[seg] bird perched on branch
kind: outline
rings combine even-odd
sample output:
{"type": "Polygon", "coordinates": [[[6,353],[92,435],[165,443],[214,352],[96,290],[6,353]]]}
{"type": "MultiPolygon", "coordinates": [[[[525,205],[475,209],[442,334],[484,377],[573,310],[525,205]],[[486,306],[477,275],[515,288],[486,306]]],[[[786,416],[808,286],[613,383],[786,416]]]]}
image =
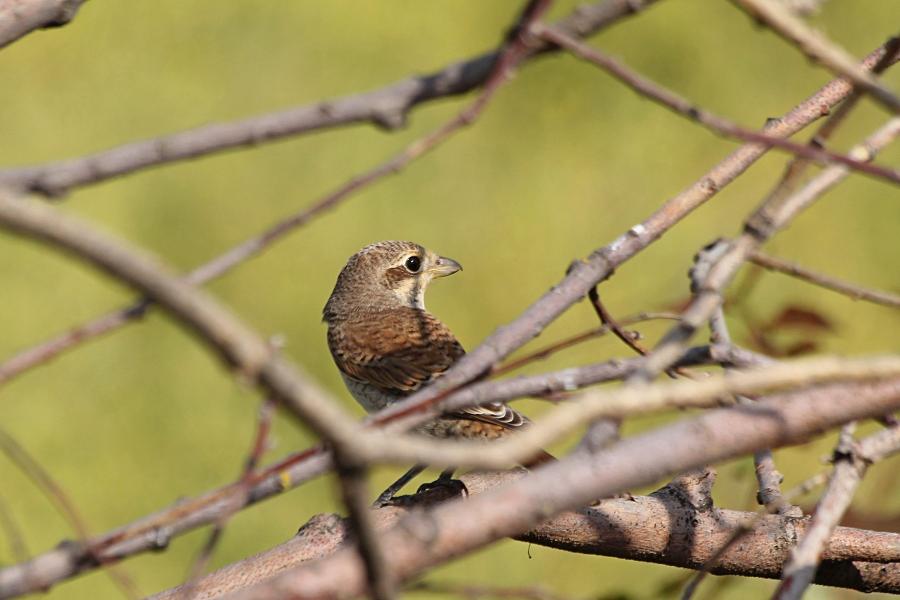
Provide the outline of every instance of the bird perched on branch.
{"type": "MultiPolygon", "coordinates": [[[[377,411],[412,394],[441,375],[466,352],[449,329],[425,308],[424,295],[427,287],[433,279],[454,274],[463,268],[455,260],[440,256],[418,244],[406,241],[382,241],[365,247],[350,258],[338,277],[333,291],[323,311],[323,319],[328,325],[327,339],[330,351],[348,389],[357,401],[369,412],[377,411]]],[[[491,403],[446,414],[419,427],[418,431],[439,438],[490,440],[503,437],[529,423],[526,417],[503,403],[491,403]]],[[[383,493],[376,502],[383,505],[406,483],[426,467],[417,465],[383,493]]],[[[542,453],[526,466],[533,466],[553,458],[548,454],[542,453]]],[[[442,473],[441,480],[450,480],[453,473],[451,469],[442,473]]]]}

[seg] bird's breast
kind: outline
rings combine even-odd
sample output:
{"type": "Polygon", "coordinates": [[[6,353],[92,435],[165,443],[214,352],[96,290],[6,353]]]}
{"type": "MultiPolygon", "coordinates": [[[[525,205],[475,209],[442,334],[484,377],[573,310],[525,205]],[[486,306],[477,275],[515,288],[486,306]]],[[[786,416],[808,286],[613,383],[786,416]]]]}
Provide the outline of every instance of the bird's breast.
{"type": "Polygon", "coordinates": [[[359,381],[341,373],[344,382],[348,390],[357,402],[369,413],[375,412],[384,408],[399,399],[399,397],[385,392],[372,385],[359,381]]]}

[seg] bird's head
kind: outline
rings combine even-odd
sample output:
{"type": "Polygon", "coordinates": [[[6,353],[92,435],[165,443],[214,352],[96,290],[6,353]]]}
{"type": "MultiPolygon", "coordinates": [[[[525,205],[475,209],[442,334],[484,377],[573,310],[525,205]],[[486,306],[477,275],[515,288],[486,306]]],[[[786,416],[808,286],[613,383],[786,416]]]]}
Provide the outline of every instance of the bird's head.
{"type": "Polygon", "coordinates": [[[424,310],[424,293],[432,279],[453,274],[462,269],[461,265],[454,260],[440,256],[418,244],[406,241],[382,241],[368,246],[351,256],[339,275],[333,291],[323,311],[324,320],[328,322],[360,312],[383,310],[396,307],[412,307],[424,310]]]}

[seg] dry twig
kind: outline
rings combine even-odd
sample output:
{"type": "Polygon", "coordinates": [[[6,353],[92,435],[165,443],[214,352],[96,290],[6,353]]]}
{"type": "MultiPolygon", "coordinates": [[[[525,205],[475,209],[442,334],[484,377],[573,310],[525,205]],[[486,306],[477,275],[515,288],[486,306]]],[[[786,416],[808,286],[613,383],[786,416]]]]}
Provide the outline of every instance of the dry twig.
{"type": "Polygon", "coordinates": [[[900,308],[900,295],[893,294],[880,290],[868,288],[808,269],[800,265],[756,250],[748,257],[748,261],[767,269],[788,275],[847,296],[855,300],[862,300],[894,308],[900,308]]]}
{"type": "MultiPolygon", "coordinates": [[[[270,115],[240,123],[191,130],[168,138],[128,145],[96,155],[56,164],[0,172],[0,188],[57,192],[77,184],[86,184],[161,162],[180,160],[233,145],[256,144],[263,139],[278,139],[278,135],[263,136],[258,130],[270,130],[283,120],[289,121],[277,127],[290,135],[313,130],[320,126],[373,118],[380,122],[403,115],[418,102],[470,90],[488,79],[499,55],[489,54],[465,63],[454,65],[435,75],[408,80],[369,94],[295,110],[291,114],[270,115]],[[186,148],[184,153],[163,151],[159,148],[186,148]]],[[[184,279],[191,284],[202,284],[219,277],[239,264],[260,253],[285,236],[359,191],[389,175],[395,174],[412,161],[433,149],[454,133],[476,119],[504,78],[494,77],[492,82],[474,102],[442,127],[410,144],[396,156],[349,180],[311,205],[293,214],[191,271],[184,279]]],[[[143,316],[153,302],[142,297],[131,305],[108,313],[16,354],[0,364],[0,384],[94,338],[107,334],[143,316]]],[[[581,35],[588,35],[652,4],[658,0],[607,0],[594,5],[584,6],[558,24],[561,29],[581,35]]],[[[517,57],[516,61],[528,59],[537,46],[517,57]]]]}
{"type": "MultiPolygon", "coordinates": [[[[534,28],[534,32],[542,39],[564,48],[576,56],[601,68],[639,94],[661,104],[674,112],[702,125],[715,133],[742,141],[762,144],[784,150],[806,159],[824,163],[835,163],[844,165],[862,173],[894,183],[900,183],[900,171],[862,161],[850,156],[829,151],[819,146],[802,144],[783,138],[746,129],[725,118],[700,107],[631,69],[621,62],[578,40],[552,27],[540,25],[534,28]]],[[[854,61],[854,68],[859,70],[854,61]]]]}
{"type": "Polygon", "coordinates": [[[889,89],[870,73],[859,69],[855,59],[842,48],[820,33],[813,30],[800,18],[793,14],[784,6],[773,0],[732,0],[752,17],[764,23],[774,31],[795,45],[812,59],[829,69],[834,73],[848,79],[854,86],[868,94],[894,114],[900,113],[900,99],[889,89]]]}
{"type": "MultiPolygon", "coordinates": [[[[700,292],[695,295],[678,325],[669,330],[645,361],[645,368],[630,377],[630,381],[649,381],[658,373],[668,368],[681,353],[682,349],[698,329],[706,323],[722,302],[722,293],[746,259],[762,245],[828,190],[843,180],[850,172],[845,166],[834,165],[824,170],[801,189],[784,199],[776,199],[764,202],[745,222],[743,234],[733,242],[711,267],[700,292]]],[[[900,118],[893,118],[851,152],[861,159],[872,156],[893,141],[900,133],[900,118]]]]}
{"type": "MultiPolygon", "coordinates": [[[[621,490],[649,484],[663,477],[767,447],[778,447],[840,423],[865,415],[877,415],[900,404],[900,379],[850,388],[844,385],[822,386],[809,390],[773,396],[752,406],[713,411],[619,442],[591,456],[575,455],[536,470],[526,477],[480,495],[441,504],[428,511],[407,516],[395,526],[383,532],[381,539],[394,550],[390,557],[392,570],[401,581],[414,577],[428,567],[483,546],[502,537],[517,536],[562,510],[572,509],[621,490]],[[850,393],[855,402],[845,401],[850,393]]],[[[270,598],[285,595],[306,598],[360,593],[364,585],[363,573],[352,549],[343,549],[325,559],[291,569],[233,595],[233,599],[270,598]]],[[[666,385],[696,382],[667,382],[666,385]]]]}

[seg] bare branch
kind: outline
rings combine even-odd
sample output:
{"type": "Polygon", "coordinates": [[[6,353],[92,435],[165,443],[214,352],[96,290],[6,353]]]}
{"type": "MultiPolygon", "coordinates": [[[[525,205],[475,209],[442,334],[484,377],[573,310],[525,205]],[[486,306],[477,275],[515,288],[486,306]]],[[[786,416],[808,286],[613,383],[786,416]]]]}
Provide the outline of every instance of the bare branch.
{"type": "Polygon", "coordinates": [[[704,126],[715,133],[746,142],[753,142],[785,150],[802,157],[820,162],[842,164],[860,172],[900,184],[900,171],[868,163],[849,156],[829,151],[818,146],[793,142],[784,138],[748,130],[725,118],[702,108],[634,71],[619,61],[582,42],[551,27],[539,25],[534,28],[536,35],[569,51],[578,57],[600,67],[639,94],[661,104],[676,113],[704,126]]]}
{"type": "MultiPolygon", "coordinates": [[[[139,553],[164,547],[175,537],[211,523],[218,523],[236,510],[277,495],[328,471],[332,466],[331,458],[318,447],[289,456],[248,479],[248,490],[237,484],[231,484],[191,499],[181,500],[171,507],[94,538],[86,545],[62,544],[24,564],[0,570],[0,588],[15,594],[42,589],[96,567],[93,554],[104,560],[120,560],[139,553]]],[[[492,399],[505,400],[548,392],[576,389],[587,385],[624,378],[638,367],[637,358],[629,361],[616,360],[543,374],[480,383],[466,388],[448,397],[472,405],[492,399]]],[[[696,348],[686,354],[683,365],[711,364],[726,360],[747,366],[760,363],[761,359],[751,352],[717,346],[696,348]]],[[[381,421],[377,419],[370,423],[376,425],[381,421]]]]}
{"type": "MultiPolygon", "coordinates": [[[[829,115],[809,141],[810,145],[822,148],[857,105],[863,94],[855,90],[850,96],[833,111],[829,115]]],[[[797,156],[790,161],[781,178],[774,188],[769,194],[766,200],[769,201],[792,192],[812,162],[797,156]]],[[[892,37],[885,43],[885,53],[872,68],[872,74],[880,74],[894,63],[900,49],[900,37],[892,37]]]]}
{"type": "MultiPolygon", "coordinates": [[[[314,131],[357,123],[371,123],[388,131],[404,126],[409,112],[420,104],[469,92],[487,81],[499,53],[492,52],[455,63],[429,75],[411,77],[370,92],[352,95],[232,122],[212,124],[149,140],[134,142],[83,157],[44,164],[0,171],[0,186],[19,192],[30,192],[56,198],[77,187],[93,184],[151,167],[192,159],[235,148],[250,147],[314,131]]],[[[652,5],[659,0],[607,0],[579,8],[556,25],[564,31],[580,37],[591,35],[612,23],[652,5]]],[[[522,59],[526,59],[554,49],[537,43],[522,59]]],[[[29,0],[34,4],[65,4],[67,0],[29,0]]],[[[2,0],[15,4],[20,0],[2,0]]]]}
{"type": "MultiPolygon", "coordinates": [[[[435,401],[456,388],[482,375],[501,360],[539,334],[545,327],[586,294],[595,285],[610,275],[615,268],[641,251],[742,173],[766,152],[766,148],[756,144],[747,144],[732,153],[688,189],[666,202],[652,215],[604,247],[596,250],[586,260],[575,263],[564,279],[534,303],[512,323],[502,327],[471,352],[466,355],[432,385],[387,409],[386,413],[400,412],[435,401]]],[[[851,93],[852,88],[846,81],[839,79],[830,83],[780,119],[771,122],[763,129],[767,134],[777,136],[791,135],[823,115],[823,110],[835,105],[851,93]]],[[[871,69],[884,54],[883,46],[867,57],[862,67],[871,69]]]]}
{"type": "Polygon", "coordinates": [[[796,263],[787,261],[757,250],[748,257],[748,261],[767,269],[775,271],[792,276],[807,282],[845,295],[855,300],[862,300],[894,308],[900,308],[900,296],[884,291],[866,288],[831,276],[808,269],[796,263]]]}
{"type": "Polygon", "coordinates": [[[871,74],[859,69],[854,58],[842,48],[818,32],[813,30],[802,20],[776,1],[770,0],[732,0],[752,17],[765,24],[781,36],[796,46],[810,58],[826,67],[835,74],[845,77],[857,88],[867,93],[894,114],[900,113],[900,99],[871,74]]]}
{"type": "Polygon", "coordinates": [[[72,253],[79,259],[89,262],[142,291],[168,310],[241,375],[273,394],[314,431],[326,440],[354,439],[358,427],[339,405],[294,366],[272,351],[266,341],[211,297],[181,280],[157,263],[155,259],[97,230],[86,222],[64,214],[47,205],[0,193],[0,226],[15,234],[40,240],[55,248],[72,253]]]}
{"type": "Polygon", "coordinates": [[[0,0],[0,49],[6,46],[37,29],[59,27],[65,25],[72,20],[85,0],[0,0]]]}
{"type": "MultiPolygon", "coordinates": [[[[557,515],[517,538],[526,542],[580,553],[619,557],[696,569],[731,533],[756,517],[753,513],[716,509],[698,510],[664,488],[650,496],[604,500],[590,507],[557,515]]],[[[225,567],[200,581],[202,597],[212,598],[264,580],[285,570],[331,554],[347,539],[347,527],[343,520],[332,514],[315,516],[288,542],[256,556],[225,567]]],[[[900,573],[895,573],[898,556],[895,545],[900,535],[840,527],[827,547],[825,557],[834,571],[818,577],[817,583],[860,589],[887,591],[900,588],[900,573]]],[[[717,574],[741,574],[778,579],[792,541],[806,529],[809,521],[775,516],[764,516],[741,548],[726,553],[717,574]]],[[[382,532],[416,509],[432,502],[430,493],[420,493],[397,505],[376,510],[374,516],[382,532]]],[[[474,497],[522,477],[522,471],[465,474],[461,478],[474,497]]],[[[177,588],[152,597],[156,600],[175,598],[177,588]]]]}
{"type": "MultiPolygon", "coordinates": [[[[492,377],[513,371],[533,362],[544,359],[560,351],[590,340],[607,335],[612,329],[607,325],[599,326],[542,347],[523,356],[493,368],[490,373],[492,377]]],[[[620,319],[619,324],[625,326],[658,319],[677,320],[681,317],[677,313],[665,312],[643,312],[620,319]]]]}
{"type": "MultiPolygon", "coordinates": [[[[574,455],[531,472],[529,476],[466,500],[445,502],[422,514],[411,514],[381,535],[382,541],[394,550],[390,556],[392,571],[403,581],[441,562],[504,537],[521,535],[554,514],[590,503],[594,498],[608,496],[624,489],[650,484],[661,478],[767,447],[776,447],[803,439],[826,428],[856,418],[859,412],[876,415],[900,404],[900,380],[858,386],[834,385],[774,396],[754,405],[712,411],[617,443],[591,456],[574,455]]],[[[326,559],[294,568],[232,596],[236,598],[270,598],[288,595],[301,598],[359,594],[365,583],[353,549],[343,549],[326,559]]],[[[651,520],[654,527],[669,520],[651,520]]],[[[666,382],[670,385],[695,382],[666,382]]],[[[712,550],[717,546],[702,545],[712,550]]]]}
{"type": "MultiPolygon", "coordinates": [[[[700,293],[696,294],[685,311],[679,324],[668,331],[650,355],[645,358],[645,368],[631,377],[630,381],[648,381],[660,372],[666,369],[680,356],[682,349],[698,329],[704,325],[722,302],[723,292],[745,260],[762,245],[828,190],[843,180],[849,173],[849,168],[839,165],[834,165],[824,170],[801,189],[784,199],[778,198],[765,201],[745,222],[744,233],[731,244],[729,250],[723,253],[711,268],[700,293]]],[[[850,152],[862,158],[870,157],[889,144],[900,134],[900,118],[893,118],[850,152]]]]}
{"type": "Polygon", "coordinates": [[[8,542],[10,553],[14,560],[21,562],[27,561],[30,555],[25,537],[13,516],[8,505],[2,496],[0,496],[0,530],[2,530],[8,542]]]}
{"type": "MultiPolygon", "coordinates": [[[[84,518],[65,490],[35,458],[4,429],[0,428],[0,451],[27,476],[50,502],[74,531],[81,542],[90,538],[89,529],[84,518]]],[[[133,582],[124,571],[101,560],[91,553],[90,558],[98,564],[104,567],[111,580],[122,592],[126,598],[136,598],[140,596],[133,582]]],[[[14,526],[8,531],[15,532],[14,526]]]]}
{"type": "MultiPolygon", "coordinates": [[[[765,507],[778,507],[778,513],[788,516],[802,516],[802,511],[783,501],[780,486],[784,478],[776,468],[771,450],[763,449],[754,453],[754,463],[758,486],[757,501],[765,507]]],[[[694,264],[690,271],[692,295],[702,292],[705,281],[716,262],[720,260],[729,247],[723,239],[703,247],[694,258],[694,264]]],[[[731,345],[731,337],[725,317],[721,303],[709,318],[710,338],[712,343],[731,345]]],[[[739,402],[752,403],[753,399],[746,396],[736,396],[739,402]]],[[[727,370],[736,366],[728,362],[721,365],[727,370]]],[[[691,590],[687,589],[683,598],[689,597],[691,590]]]]}
{"type": "MultiPolygon", "coordinates": [[[[288,217],[196,268],[185,277],[186,281],[193,284],[205,283],[222,275],[239,264],[258,254],[291,232],[340,203],[351,195],[389,175],[395,174],[412,161],[433,149],[457,131],[472,123],[484,109],[496,89],[505,81],[510,64],[497,64],[493,71],[496,55],[491,53],[485,74],[479,76],[478,84],[486,78],[490,82],[475,101],[464,109],[454,118],[433,132],[413,142],[397,155],[352,178],[308,207],[288,217]]],[[[116,330],[134,320],[143,316],[153,303],[143,297],[130,306],[113,311],[63,333],[19,353],[0,365],[0,384],[14,378],[29,369],[46,362],[62,353],[87,341],[116,330]]],[[[596,5],[583,7],[559,24],[562,29],[575,31],[580,35],[587,35],[658,0],[607,0],[596,5]]],[[[524,54],[516,52],[515,62],[527,59],[530,51],[527,47],[524,54]]],[[[99,173],[96,165],[84,167],[91,176],[99,173]]],[[[15,170],[6,173],[10,177],[20,177],[15,170]]],[[[127,155],[135,150],[126,147],[121,150],[127,155]]],[[[0,188],[4,183],[4,173],[0,170],[0,188]]],[[[10,186],[14,189],[24,187],[11,181],[10,186]]],[[[448,72],[458,76],[458,70],[449,68],[448,72]]]]}
{"type": "MultiPolygon", "coordinates": [[[[852,435],[855,428],[855,423],[848,423],[842,430],[840,439],[834,454],[834,468],[826,490],[817,504],[815,512],[807,530],[791,553],[790,561],[785,565],[781,583],[772,598],[783,600],[798,600],[813,580],[825,548],[852,500],[854,494],[866,472],[869,464],[857,451],[857,445],[852,435]]],[[[872,436],[869,444],[880,447],[882,458],[900,451],[900,438],[895,428],[872,436]]]]}

